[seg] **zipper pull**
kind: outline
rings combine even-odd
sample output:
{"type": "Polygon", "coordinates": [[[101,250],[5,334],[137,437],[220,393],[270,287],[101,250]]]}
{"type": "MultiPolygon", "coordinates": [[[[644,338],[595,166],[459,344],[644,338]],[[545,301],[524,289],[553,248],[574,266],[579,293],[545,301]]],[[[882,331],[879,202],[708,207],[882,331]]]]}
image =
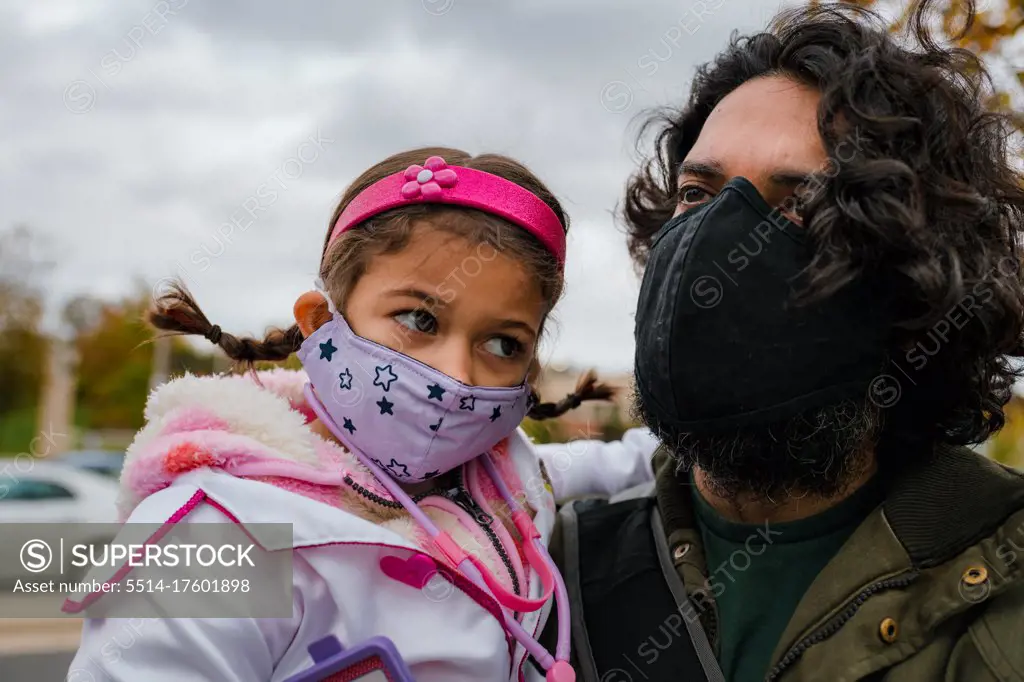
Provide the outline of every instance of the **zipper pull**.
{"type": "Polygon", "coordinates": [[[477,522],[484,525],[489,525],[494,521],[492,517],[483,511],[472,497],[467,490],[459,486],[457,486],[448,490],[445,496],[450,500],[472,515],[477,522]]]}

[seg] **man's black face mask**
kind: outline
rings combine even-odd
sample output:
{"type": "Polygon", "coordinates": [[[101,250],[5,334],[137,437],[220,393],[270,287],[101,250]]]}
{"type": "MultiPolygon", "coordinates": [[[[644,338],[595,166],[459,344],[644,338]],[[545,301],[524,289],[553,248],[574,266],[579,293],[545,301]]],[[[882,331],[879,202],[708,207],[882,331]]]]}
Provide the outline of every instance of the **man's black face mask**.
{"type": "Polygon", "coordinates": [[[851,398],[864,399],[869,385],[883,367],[889,322],[880,296],[865,284],[856,282],[821,302],[799,307],[793,294],[802,288],[802,274],[813,254],[801,228],[772,209],[748,180],[736,177],[710,201],[670,220],[654,238],[640,291],[635,326],[637,391],[646,411],[677,431],[716,431],[774,423],[802,412],[851,398]]]}

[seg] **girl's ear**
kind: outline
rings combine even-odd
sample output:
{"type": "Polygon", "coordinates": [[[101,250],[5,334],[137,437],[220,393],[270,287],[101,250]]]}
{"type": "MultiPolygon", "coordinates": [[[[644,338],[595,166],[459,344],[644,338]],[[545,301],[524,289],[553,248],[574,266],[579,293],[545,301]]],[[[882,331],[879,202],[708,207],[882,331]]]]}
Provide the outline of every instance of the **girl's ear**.
{"type": "Polygon", "coordinates": [[[324,324],[332,319],[327,301],[322,294],[316,291],[310,291],[301,295],[296,302],[293,309],[295,319],[304,337],[309,337],[324,324]]]}

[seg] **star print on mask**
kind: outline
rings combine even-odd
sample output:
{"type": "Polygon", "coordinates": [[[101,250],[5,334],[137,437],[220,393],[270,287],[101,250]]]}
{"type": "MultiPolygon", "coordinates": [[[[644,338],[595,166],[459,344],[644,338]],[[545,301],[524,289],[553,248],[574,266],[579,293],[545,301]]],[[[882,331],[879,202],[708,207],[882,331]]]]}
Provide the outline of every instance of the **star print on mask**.
{"type": "Polygon", "coordinates": [[[389,472],[394,476],[400,478],[404,478],[409,477],[408,469],[407,466],[398,462],[393,457],[390,462],[386,467],[389,472]],[[398,473],[398,469],[402,469],[402,473],[398,473]]]}
{"type": "Polygon", "coordinates": [[[382,396],[381,400],[380,400],[375,403],[379,406],[381,415],[387,414],[393,416],[394,414],[392,410],[394,404],[388,401],[386,397],[382,396]]]}
{"type": "Polygon", "coordinates": [[[460,399],[460,410],[475,411],[475,396],[465,396],[460,399]]]}
{"type": "Polygon", "coordinates": [[[493,422],[497,420],[501,415],[500,406],[496,406],[493,410],[489,421],[493,422]]]}
{"type": "Polygon", "coordinates": [[[345,368],[344,372],[339,374],[340,386],[341,389],[349,390],[351,389],[352,381],[353,377],[348,368],[345,368]]]}
{"type": "Polygon", "coordinates": [[[355,432],[356,428],[353,423],[352,420],[346,417],[347,418],[343,418],[343,428],[349,431],[350,434],[355,432]]]}
{"type": "Polygon", "coordinates": [[[439,428],[441,424],[443,421],[443,417],[438,419],[438,423],[429,425],[430,430],[436,432],[439,428]]]}
{"type": "Polygon", "coordinates": [[[432,478],[437,476],[441,473],[440,472],[439,470],[433,470],[435,471],[428,472],[423,475],[423,478],[426,479],[432,478]]]}
{"type": "Polygon", "coordinates": [[[443,394],[445,393],[445,389],[441,387],[437,383],[426,386],[429,392],[428,399],[435,399],[439,401],[442,401],[443,394]]]}
{"type": "Polygon", "coordinates": [[[390,364],[382,366],[375,367],[376,375],[373,385],[376,386],[380,386],[385,392],[389,391],[391,383],[398,379],[397,375],[392,371],[392,366],[390,364]],[[385,378],[381,378],[383,374],[385,378]]]}
{"type": "Polygon", "coordinates": [[[328,341],[324,343],[320,343],[319,346],[321,352],[320,359],[325,359],[331,363],[333,355],[338,349],[333,344],[332,339],[328,339],[328,341]]]}

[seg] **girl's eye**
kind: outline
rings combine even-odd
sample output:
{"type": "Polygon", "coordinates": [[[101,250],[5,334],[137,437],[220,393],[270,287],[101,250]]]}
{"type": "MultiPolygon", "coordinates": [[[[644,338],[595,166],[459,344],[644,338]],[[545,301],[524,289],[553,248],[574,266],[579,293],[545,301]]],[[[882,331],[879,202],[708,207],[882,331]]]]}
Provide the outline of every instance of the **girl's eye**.
{"type": "Polygon", "coordinates": [[[508,359],[513,358],[520,354],[523,349],[523,345],[517,340],[511,337],[505,336],[499,336],[491,339],[486,342],[485,347],[487,351],[497,356],[508,359]]]}
{"type": "Polygon", "coordinates": [[[396,314],[392,317],[399,323],[413,331],[429,334],[436,333],[438,324],[435,316],[428,312],[423,310],[413,310],[396,314]]]}
{"type": "Polygon", "coordinates": [[[710,198],[709,192],[699,187],[693,186],[682,186],[678,192],[678,203],[686,205],[694,205],[702,202],[710,198]]]}

